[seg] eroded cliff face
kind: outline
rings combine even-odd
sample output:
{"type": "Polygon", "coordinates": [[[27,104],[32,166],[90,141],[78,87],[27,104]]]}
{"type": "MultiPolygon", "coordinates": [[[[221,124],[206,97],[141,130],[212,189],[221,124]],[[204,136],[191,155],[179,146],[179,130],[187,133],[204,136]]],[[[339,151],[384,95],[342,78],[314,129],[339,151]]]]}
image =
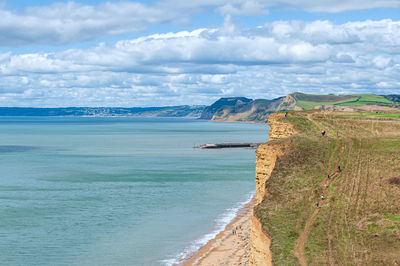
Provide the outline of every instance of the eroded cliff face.
{"type": "Polygon", "coordinates": [[[271,241],[269,237],[265,233],[262,228],[262,224],[254,214],[251,220],[250,233],[250,248],[249,265],[258,266],[268,265],[272,265],[272,254],[270,250],[271,241]]]}
{"type": "Polygon", "coordinates": [[[277,121],[281,118],[284,117],[285,113],[274,113],[276,114],[271,114],[268,119],[268,123],[270,127],[269,136],[269,141],[273,140],[286,138],[291,136],[295,134],[296,133],[294,128],[292,124],[285,122],[281,121],[277,121]]]}
{"type": "MultiPolygon", "coordinates": [[[[292,124],[278,120],[284,116],[284,113],[277,113],[269,116],[268,123],[270,125],[269,140],[267,143],[260,145],[256,152],[256,204],[258,204],[267,196],[266,183],[270,176],[275,166],[276,161],[279,157],[284,155],[287,146],[291,144],[287,142],[283,142],[277,143],[270,141],[287,138],[296,133],[296,132],[292,124]]],[[[262,230],[262,225],[256,216],[253,216],[250,231],[251,229],[250,238],[250,252],[249,265],[257,266],[272,265],[272,254],[270,250],[271,241],[267,234],[262,230]]]]}
{"type": "Polygon", "coordinates": [[[269,115],[268,122],[270,126],[269,137],[269,141],[259,146],[256,152],[256,179],[255,177],[256,185],[256,204],[258,204],[263,200],[266,195],[266,189],[265,185],[273,170],[275,166],[276,161],[278,157],[284,155],[285,149],[289,144],[284,142],[282,143],[276,143],[270,142],[274,140],[287,138],[296,133],[296,132],[292,124],[281,121],[277,121],[281,118],[284,117],[284,113],[277,113],[269,115]]]}
{"type": "Polygon", "coordinates": [[[283,155],[283,151],[280,145],[275,144],[271,143],[266,143],[260,145],[256,152],[256,175],[255,179],[256,183],[256,204],[259,204],[263,200],[266,195],[266,189],[265,185],[271,174],[275,166],[276,161],[279,156],[283,155]]]}

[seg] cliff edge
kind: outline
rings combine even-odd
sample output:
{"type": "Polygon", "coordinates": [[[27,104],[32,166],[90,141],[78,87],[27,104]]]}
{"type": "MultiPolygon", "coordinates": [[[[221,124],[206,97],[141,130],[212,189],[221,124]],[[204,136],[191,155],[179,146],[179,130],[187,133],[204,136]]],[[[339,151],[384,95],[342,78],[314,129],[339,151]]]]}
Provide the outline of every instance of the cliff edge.
{"type": "MultiPolygon", "coordinates": [[[[275,140],[285,139],[297,133],[292,124],[281,120],[286,115],[283,113],[276,113],[269,116],[268,123],[270,127],[269,136],[269,141],[259,146],[256,152],[256,204],[262,202],[265,196],[268,196],[266,190],[266,183],[270,176],[275,166],[276,161],[279,157],[284,155],[286,149],[290,142],[276,142],[275,140]]],[[[263,229],[261,223],[257,217],[253,215],[250,228],[250,250],[249,265],[259,266],[264,265],[272,265],[272,254],[270,250],[271,241],[270,238],[263,229]]]]}

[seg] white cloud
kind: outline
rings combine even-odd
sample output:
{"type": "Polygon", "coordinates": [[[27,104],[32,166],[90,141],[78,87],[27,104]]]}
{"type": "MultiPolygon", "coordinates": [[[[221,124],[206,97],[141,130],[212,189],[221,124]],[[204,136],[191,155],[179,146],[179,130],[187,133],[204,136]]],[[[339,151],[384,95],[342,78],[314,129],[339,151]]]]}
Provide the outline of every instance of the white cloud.
{"type": "Polygon", "coordinates": [[[218,8],[218,9],[222,14],[227,15],[245,15],[249,16],[250,15],[266,15],[270,12],[266,9],[266,4],[261,1],[252,0],[248,0],[246,1],[240,2],[235,4],[233,3],[228,3],[218,8]]]}
{"type": "Polygon", "coordinates": [[[130,2],[116,2],[118,3],[107,2],[94,6],[70,2],[64,3],[55,3],[48,6],[30,7],[17,11],[11,11],[0,8],[0,45],[7,46],[12,46],[36,44],[64,44],[95,39],[95,38],[136,32],[152,25],[164,23],[179,23],[183,20],[187,19],[191,12],[181,13],[176,9],[164,10],[154,5],[145,5],[140,3],[130,2]]]}
{"type": "Polygon", "coordinates": [[[291,6],[296,7],[310,11],[317,12],[329,12],[333,13],[354,10],[362,10],[374,8],[385,8],[383,7],[392,8],[400,7],[400,2],[397,0],[349,0],[343,1],[321,0],[316,1],[314,0],[281,0],[291,6]]]}
{"type": "Polygon", "coordinates": [[[57,105],[100,106],[98,105],[125,106],[145,105],[198,104],[209,103],[217,97],[231,95],[244,95],[255,98],[268,98],[280,96],[298,90],[317,93],[364,93],[368,92],[391,93],[399,92],[400,56],[400,22],[388,20],[344,23],[338,26],[327,21],[299,22],[275,22],[247,30],[201,29],[194,31],[151,35],[131,40],[119,41],[112,45],[101,44],[87,49],[73,49],[52,53],[37,53],[17,55],[5,54],[0,55],[0,98],[3,106],[22,105],[50,106],[57,105]]]}
{"type": "MultiPolygon", "coordinates": [[[[88,5],[72,2],[63,2],[42,6],[34,6],[19,10],[8,10],[1,6],[4,1],[0,1],[0,46],[45,45],[56,45],[74,43],[141,31],[153,25],[165,24],[182,25],[188,25],[191,17],[197,14],[207,14],[218,12],[225,16],[238,16],[267,15],[272,8],[304,10],[314,12],[336,12],[375,8],[400,8],[400,0],[353,0],[343,1],[321,0],[317,1],[311,0],[199,0],[160,0],[146,4],[131,1],[113,2],[107,2],[96,5],[88,5]]],[[[310,34],[314,36],[319,34],[310,28],[310,34]]],[[[345,35],[337,37],[347,39],[347,33],[336,33],[345,35]]]]}

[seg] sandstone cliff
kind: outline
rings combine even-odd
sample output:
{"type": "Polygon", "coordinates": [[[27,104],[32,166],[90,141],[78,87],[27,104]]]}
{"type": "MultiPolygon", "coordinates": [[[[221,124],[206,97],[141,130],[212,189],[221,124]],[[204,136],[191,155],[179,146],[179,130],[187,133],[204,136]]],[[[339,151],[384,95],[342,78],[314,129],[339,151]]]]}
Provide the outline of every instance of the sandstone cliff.
{"type": "MultiPolygon", "coordinates": [[[[269,140],[267,143],[260,145],[256,152],[256,204],[259,204],[263,200],[267,193],[266,188],[266,183],[274,169],[277,158],[285,154],[285,147],[290,144],[287,142],[281,142],[277,143],[272,141],[286,138],[296,133],[296,132],[292,124],[278,120],[284,117],[284,113],[277,113],[269,116],[268,123],[270,125],[269,140]]],[[[261,224],[256,216],[254,216],[251,223],[250,250],[249,265],[259,266],[268,265],[272,265],[272,255],[270,251],[271,240],[263,229],[261,224]]]]}

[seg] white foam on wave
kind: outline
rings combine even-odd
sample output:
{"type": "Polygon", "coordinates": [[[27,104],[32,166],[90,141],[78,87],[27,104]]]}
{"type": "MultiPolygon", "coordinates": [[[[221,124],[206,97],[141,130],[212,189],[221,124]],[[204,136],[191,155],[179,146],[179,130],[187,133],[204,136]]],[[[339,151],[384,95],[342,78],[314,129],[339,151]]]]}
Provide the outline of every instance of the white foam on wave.
{"type": "Polygon", "coordinates": [[[215,229],[210,233],[204,235],[198,239],[194,240],[190,245],[181,252],[172,258],[163,260],[161,262],[162,265],[170,266],[180,264],[190,255],[194,253],[207,244],[211,240],[215,238],[221,231],[223,231],[228,224],[231,223],[238,213],[244,206],[250,202],[255,195],[255,191],[251,191],[246,197],[246,200],[238,203],[235,206],[228,209],[222,214],[216,218],[215,223],[215,229]]]}

